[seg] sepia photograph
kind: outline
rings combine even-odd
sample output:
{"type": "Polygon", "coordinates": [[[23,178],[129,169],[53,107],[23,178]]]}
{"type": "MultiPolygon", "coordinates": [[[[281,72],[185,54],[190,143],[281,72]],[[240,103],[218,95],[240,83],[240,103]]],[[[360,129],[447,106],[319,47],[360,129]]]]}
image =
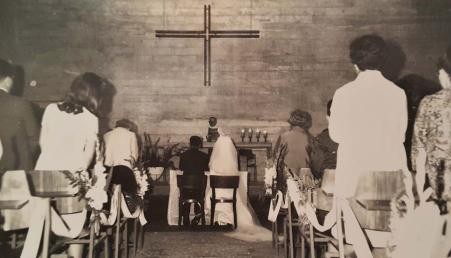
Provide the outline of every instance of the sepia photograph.
{"type": "Polygon", "coordinates": [[[336,258],[450,258],[451,251],[451,0],[0,0],[0,258],[104,258],[213,257],[336,258]]]}

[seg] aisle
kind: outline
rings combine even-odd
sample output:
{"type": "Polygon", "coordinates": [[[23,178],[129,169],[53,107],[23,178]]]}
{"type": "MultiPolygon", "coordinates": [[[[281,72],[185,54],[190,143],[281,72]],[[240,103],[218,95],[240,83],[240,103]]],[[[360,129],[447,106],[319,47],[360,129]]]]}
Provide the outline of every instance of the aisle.
{"type": "Polygon", "coordinates": [[[146,232],[145,239],[144,248],[138,252],[137,258],[160,257],[277,257],[271,246],[271,242],[250,243],[225,237],[222,232],[194,232],[183,231],[179,232],[146,232]]]}

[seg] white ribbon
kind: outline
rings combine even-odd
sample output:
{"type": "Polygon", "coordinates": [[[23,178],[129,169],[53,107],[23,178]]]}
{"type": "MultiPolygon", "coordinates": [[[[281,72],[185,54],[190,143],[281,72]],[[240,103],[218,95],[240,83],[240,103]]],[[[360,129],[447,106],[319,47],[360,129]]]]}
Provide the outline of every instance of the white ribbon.
{"type": "MultiPolygon", "coordinates": [[[[36,197],[32,197],[30,200],[34,206],[33,216],[30,217],[29,230],[27,234],[23,250],[22,249],[21,258],[37,257],[39,246],[42,240],[43,227],[45,222],[46,212],[48,208],[49,201],[45,199],[36,197]]],[[[60,216],[52,207],[51,210],[51,229],[56,235],[71,238],[75,238],[81,233],[86,217],[86,208],[81,212],[70,214],[64,214],[60,216]]]]}
{"type": "Polygon", "coordinates": [[[275,205],[273,201],[274,199],[270,201],[270,206],[268,214],[268,220],[272,222],[276,222],[280,209],[282,205],[283,199],[283,195],[281,191],[278,191],[275,198],[276,202],[275,205]]]}

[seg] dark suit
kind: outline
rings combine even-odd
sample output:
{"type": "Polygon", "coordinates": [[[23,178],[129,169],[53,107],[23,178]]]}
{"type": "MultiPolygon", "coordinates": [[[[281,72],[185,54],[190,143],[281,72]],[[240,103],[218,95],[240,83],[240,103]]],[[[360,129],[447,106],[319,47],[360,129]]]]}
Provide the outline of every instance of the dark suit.
{"type": "Polygon", "coordinates": [[[3,155],[0,161],[0,176],[3,171],[12,170],[18,170],[20,169],[29,170],[34,168],[35,157],[38,149],[39,131],[39,126],[30,103],[24,99],[11,95],[0,89],[0,137],[3,147],[3,155]]]}
{"type": "MultiPolygon", "coordinates": [[[[205,171],[209,171],[209,156],[205,153],[195,148],[191,148],[180,155],[180,168],[184,173],[184,175],[196,175],[203,176],[205,171]]],[[[186,190],[181,192],[182,198],[193,198],[199,200],[204,198],[205,189],[197,189],[189,191],[186,190]]],[[[189,206],[187,205],[183,207],[184,211],[184,225],[189,225],[189,206]]],[[[196,214],[200,214],[201,212],[196,204],[195,209],[196,214]]]]}

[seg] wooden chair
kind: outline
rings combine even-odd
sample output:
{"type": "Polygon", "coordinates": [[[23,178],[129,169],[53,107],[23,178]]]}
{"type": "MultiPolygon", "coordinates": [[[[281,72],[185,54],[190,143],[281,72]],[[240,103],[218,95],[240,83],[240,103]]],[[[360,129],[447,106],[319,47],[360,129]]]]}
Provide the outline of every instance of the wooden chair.
{"type": "Polygon", "coordinates": [[[183,206],[186,204],[190,204],[199,205],[202,215],[201,221],[202,225],[205,225],[204,197],[205,190],[207,182],[207,176],[203,175],[199,176],[200,175],[177,175],[177,185],[180,190],[179,202],[178,203],[179,208],[178,225],[180,226],[182,221],[183,213],[183,206]],[[188,193],[193,190],[198,190],[202,193],[199,200],[188,193]]]}
{"type": "Polygon", "coordinates": [[[237,195],[237,191],[239,184],[239,176],[224,176],[210,175],[210,186],[212,191],[211,204],[211,225],[214,225],[214,221],[215,209],[216,203],[231,203],[233,208],[234,222],[234,228],[236,228],[238,224],[237,221],[237,212],[236,207],[237,195]],[[224,197],[216,198],[216,188],[225,189],[233,189],[233,193],[232,198],[228,198],[224,197]]]}

